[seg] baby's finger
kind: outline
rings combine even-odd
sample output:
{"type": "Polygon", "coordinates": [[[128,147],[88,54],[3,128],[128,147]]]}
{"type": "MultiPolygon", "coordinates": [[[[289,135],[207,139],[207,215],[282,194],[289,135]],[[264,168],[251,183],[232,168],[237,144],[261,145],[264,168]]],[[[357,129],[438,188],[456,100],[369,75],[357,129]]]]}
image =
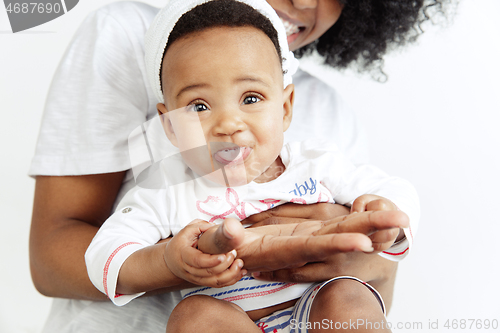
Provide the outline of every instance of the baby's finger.
{"type": "Polygon", "coordinates": [[[352,213],[356,212],[358,213],[362,212],[366,210],[366,205],[369,201],[367,195],[363,195],[355,199],[351,206],[350,212],[352,213]]]}
{"type": "Polygon", "coordinates": [[[203,280],[202,285],[210,286],[211,287],[218,288],[232,285],[238,281],[247,274],[247,270],[242,268],[243,266],[243,261],[240,259],[236,259],[229,268],[225,270],[221,273],[207,278],[201,279],[203,280]]]}
{"type": "Polygon", "coordinates": [[[227,256],[224,254],[213,255],[204,253],[197,249],[193,247],[187,247],[183,249],[181,254],[181,258],[184,264],[190,267],[203,269],[215,267],[216,266],[227,260],[227,256]]]}
{"type": "Polygon", "coordinates": [[[397,210],[395,205],[390,201],[386,199],[379,199],[371,201],[366,205],[366,210],[371,211],[382,211],[397,210]]]}
{"type": "Polygon", "coordinates": [[[196,219],[192,221],[184,228],[183,229],[184,231],[187,227],[191,232],[195,232],[196,234],[196,230],[198,230],[200,234],[204,232],[215,225],[214,223],[210,223],[204,220],[198,219],[196,219]]]}
{"type": "MultiPolygon", "coordinates": [[[[369,203],[373,201],[380,200],[380,199],[384,200],[384,198],[376,195],[370,194],[366,194],[364,195],[359,196],[361,197],[356,198],[351,207],[351,213],[356,212],[360,213],[365,211],[372,210],[368,208],[369,203]]],[[[377,210],[378,209],[373,209],[373,210],[377,210]]]]}
{"type": "Polygon", "coordinates": [[[213,276],[214,275],[220,274],[229,268],[233,265],[235,260],[238,260],[242,262],[242,260],[240,259],[236,259],[237,254],[236,250],[232,250],[226,254],[226,259],[223,261],[218,265],[214,267],[206,268],[205,271],[213,276]]]}
{"type": "Polygon", "coordinates": [[[196,267],[188,265],[187,266],[185,262],[184,268],[188,273],[194,276],[207,277],[214,276],[221,273],[226,270],[232,265],[235,260],[237,254],[235,250],[233,250],[225,255],[218,255],[220,256],[224,256],[224,260],[217,265],[209,267],[196,267]]]}
{"type": "Polygon", "coordinates": [[[191,222],[179,231],[179,232],[175,237],[177,238],[177,242],[182,242],[180,243],[189,246],[196,246],[196,245],[201,234],[215,225],[199,219],[196,219],[191,222]]]}

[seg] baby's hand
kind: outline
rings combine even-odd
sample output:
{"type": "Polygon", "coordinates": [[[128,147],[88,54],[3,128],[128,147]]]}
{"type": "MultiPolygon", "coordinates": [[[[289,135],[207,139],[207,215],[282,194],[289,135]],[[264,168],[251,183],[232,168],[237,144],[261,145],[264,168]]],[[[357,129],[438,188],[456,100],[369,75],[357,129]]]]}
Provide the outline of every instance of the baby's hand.
{"type": "Polygon", "coordinates": [[[383,197],[376,195],[369,194],[365,194],[355,199],[351,207],[351,213],[355,212],[372,211],[385,211],[398,210],[397,206],[389,200],[383,197]]]}
{"type": "MultiPolygon", "coordinates": [[[[367,194],[359,197],[354,201],[351,207],[351,213],[358,213],[366,211],[397,211],[399,210],[393,202],[383,197],[371,194],[367,194]]],[[[373,247],[375,251],[382,251],[386,250],[392,246],[397,239],[398,241],[404,237],[404,233],[402,229],[398,228],[389,229],[376,231],[369,236],[372,241],[373,247]]]]}
{"type": "Polygon", "coordinates": [[[193,284],[211,287],[222,287],[231,285],[235,283],[248,272],[243,269],[243,261],[240,259],[235,259],[237,254],[235,250],[231,251],[226,254],[211,255],[202,252],[196,248],[199,236],[214,225],[205,221],[199,220],[194,220],[172,238],[165,248],[164,255],[164,260],[168,268],[178,277],[193,284]]]}

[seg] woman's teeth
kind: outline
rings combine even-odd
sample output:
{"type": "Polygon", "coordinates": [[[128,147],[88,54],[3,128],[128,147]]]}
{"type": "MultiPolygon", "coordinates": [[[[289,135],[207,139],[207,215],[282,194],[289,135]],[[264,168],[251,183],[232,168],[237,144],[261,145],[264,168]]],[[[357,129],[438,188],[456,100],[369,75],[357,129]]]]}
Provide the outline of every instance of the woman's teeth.
{"type": "Polygon", "coordinates": [[[227,149],[221,150],[216,153],[221,159],[228,161],[232,161],[236,159],[240,153],[241,149],[239,148],[235,148],[233,149],[227,149]]]}
{"type": "Polygon", "coordinates": [[[285,27],[287,36],[289,36],[295,33],[301,32],[300,31],[300,27],[282,18],[280,18],[285,27]]]}

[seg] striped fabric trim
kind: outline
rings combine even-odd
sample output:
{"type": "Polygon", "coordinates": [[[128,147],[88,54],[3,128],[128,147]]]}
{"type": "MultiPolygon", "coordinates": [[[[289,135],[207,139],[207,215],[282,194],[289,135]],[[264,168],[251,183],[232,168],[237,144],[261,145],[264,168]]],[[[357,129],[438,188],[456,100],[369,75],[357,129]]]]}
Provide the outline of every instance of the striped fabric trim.
{"type": "Polygon", "coordinates": [[[113,259],[120,250],[127,246],[134,244],[139,244],[140,246],[140,243],[134,242],[129,242],[123,244],[113,251],[112,253],[107,260],[107,261],[104,267],[103,274],[103,284],[104,290],[106,295],[111,299],[110,294],[109,296],[107,285],[108,279],[109,267],[113,259]]]}
{"type": "Polygon", "coordinates": [[[264,296],[269,295],[290,287],[294,285],[296,285],[296,283],[288,283],[278,288],[270,289],[272,290],[263,291],[255,293],[251,293],[240,295],[225,298],[222,300],[229,301],[236,301],[238,300],[264,296]]]}

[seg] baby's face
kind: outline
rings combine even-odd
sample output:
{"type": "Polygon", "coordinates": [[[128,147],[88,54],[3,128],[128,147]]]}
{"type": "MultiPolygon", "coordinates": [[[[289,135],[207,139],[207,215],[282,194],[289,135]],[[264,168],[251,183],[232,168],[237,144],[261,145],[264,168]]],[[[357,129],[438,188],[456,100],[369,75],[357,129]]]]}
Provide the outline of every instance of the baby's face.
{"type": "Polygon", "coordinates": [[[163,115],[165,131],[171,142],[180,149],[183,158],[190,168],[200,175],[211,173],[208,178],[222,185],[231,186],[242,185],[252,181],[265,182],[276,178],[282,171],[282,164],[278,156],[283,144],[283,133],[288,127],[291,120],[293,95],[293,84],[283,90],[283,77],[280,62],[273,43],[262,31],[252,27],[217,27],[188,35],[174,42],[167,51],[163,61],[162,81],[165,105],[159,103],[158,108],[163,115]],[[208,147],[201,150],[196,147],[208,147]]]}

